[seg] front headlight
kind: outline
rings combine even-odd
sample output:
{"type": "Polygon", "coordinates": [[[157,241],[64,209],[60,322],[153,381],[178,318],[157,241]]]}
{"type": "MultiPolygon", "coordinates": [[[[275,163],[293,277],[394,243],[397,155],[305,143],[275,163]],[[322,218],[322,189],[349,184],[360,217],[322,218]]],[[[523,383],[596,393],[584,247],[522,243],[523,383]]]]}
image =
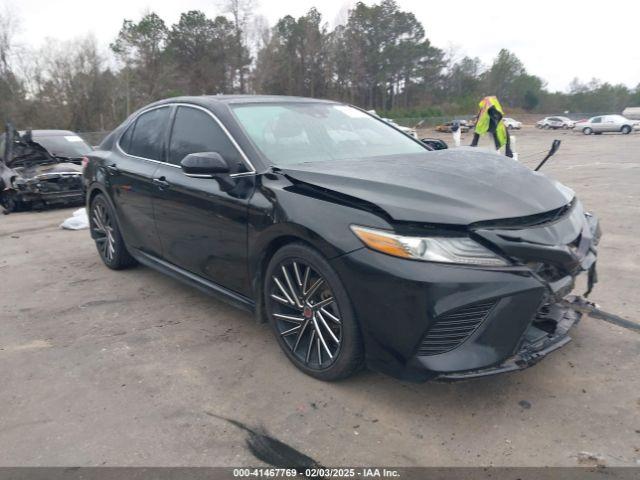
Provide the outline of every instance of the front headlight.
{"type": "Polygon", "coordinates": [[[358,238],[369,248],[393,256],[409,259],[436,262],[483,266],[508,266],[509,262],[471,239],[466,237],[416,237],[397,235],[390,232],[352,225],[351,229],[358,238]]]}

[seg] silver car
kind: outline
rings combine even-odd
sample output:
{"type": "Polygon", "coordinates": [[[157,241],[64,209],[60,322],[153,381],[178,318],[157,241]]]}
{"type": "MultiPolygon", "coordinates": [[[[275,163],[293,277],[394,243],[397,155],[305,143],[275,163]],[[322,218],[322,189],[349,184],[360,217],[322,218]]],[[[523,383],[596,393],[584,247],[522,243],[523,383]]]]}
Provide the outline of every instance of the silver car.
{"type": "Polygon", "coordinates": [[[561,116],[554,116],[550,117],[546,117],[536,123],[536,128],[549,129],[567,129],[574,128],[575,122],[567,117],[561,116]]]}
{"type": "Polygon", "coordinates": [[[518,130],[522,128],[522,122],[521,122],[509,117],[505,117],[504,119],[503,117],[503,122],[508,129],[518,129],[518,130]]]}
{"type": "Polygon", "coordinates": [[[595,134],[600,134],[604,132],[617,132],[625,134],[628,134],[632,132],[634,128],[634,121],[628,119],[620,115],[604,115],[590,118],[589,120],[579,122],[575,125],[575,129],[581,131],[586,135],[595,134]]]}

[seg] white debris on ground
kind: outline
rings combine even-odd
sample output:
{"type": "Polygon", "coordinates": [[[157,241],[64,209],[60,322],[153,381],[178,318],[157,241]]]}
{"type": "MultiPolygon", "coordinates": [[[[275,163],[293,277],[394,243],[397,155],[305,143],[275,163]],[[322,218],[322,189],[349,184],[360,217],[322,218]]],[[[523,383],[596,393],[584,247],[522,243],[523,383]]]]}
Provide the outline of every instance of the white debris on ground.
{"type": "Polygon", "coordinates": [[[89,220],[87,215],[86,208],[83,207],[73,212],[72,216],[63,221],[60,225],[60,228],[65,229],[74,230],[78,230],[85,229],[89,228],[89,220]]]}

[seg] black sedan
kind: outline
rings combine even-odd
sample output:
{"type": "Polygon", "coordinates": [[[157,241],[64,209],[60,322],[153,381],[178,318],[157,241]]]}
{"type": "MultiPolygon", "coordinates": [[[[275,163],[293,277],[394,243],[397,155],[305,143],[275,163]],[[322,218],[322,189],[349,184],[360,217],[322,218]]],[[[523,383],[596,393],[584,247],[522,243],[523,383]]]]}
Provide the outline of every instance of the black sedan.
{"type": "Polygon", "coordinates": [[[154,103],[136,112],[106,138],[98,150],[91,153],[84,174],[92,237],[105,264],[115,270],[140,262],[256,313],[256,320],[269,322],[283,351],[300,370],[322,380],[346,378],[364,365],[397,377],[416,380],[468,378],[527,367],[570,340],[566,332],[580,318],[563,300],[573,290],[575,276],[585,271],[594,283],[598,222],[567,187],[508,158],[470,148],[436,151],[360,109],[334,102],[300,98],[256,96],[179,97],[154,103]]]}

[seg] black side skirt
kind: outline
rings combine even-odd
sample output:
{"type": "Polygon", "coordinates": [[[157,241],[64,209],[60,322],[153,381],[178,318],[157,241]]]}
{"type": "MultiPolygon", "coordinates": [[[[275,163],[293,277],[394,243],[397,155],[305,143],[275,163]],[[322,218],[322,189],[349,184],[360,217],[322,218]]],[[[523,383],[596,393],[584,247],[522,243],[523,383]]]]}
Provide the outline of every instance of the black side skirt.
{"type": "Polygon", "coordinates": [[[208,280],[154,256],[136,249],[130,249],[131,255],[142,264],[159,271],[221,300],[244,310],[255,313],[255,301],[247,297],[208,280]]]}

